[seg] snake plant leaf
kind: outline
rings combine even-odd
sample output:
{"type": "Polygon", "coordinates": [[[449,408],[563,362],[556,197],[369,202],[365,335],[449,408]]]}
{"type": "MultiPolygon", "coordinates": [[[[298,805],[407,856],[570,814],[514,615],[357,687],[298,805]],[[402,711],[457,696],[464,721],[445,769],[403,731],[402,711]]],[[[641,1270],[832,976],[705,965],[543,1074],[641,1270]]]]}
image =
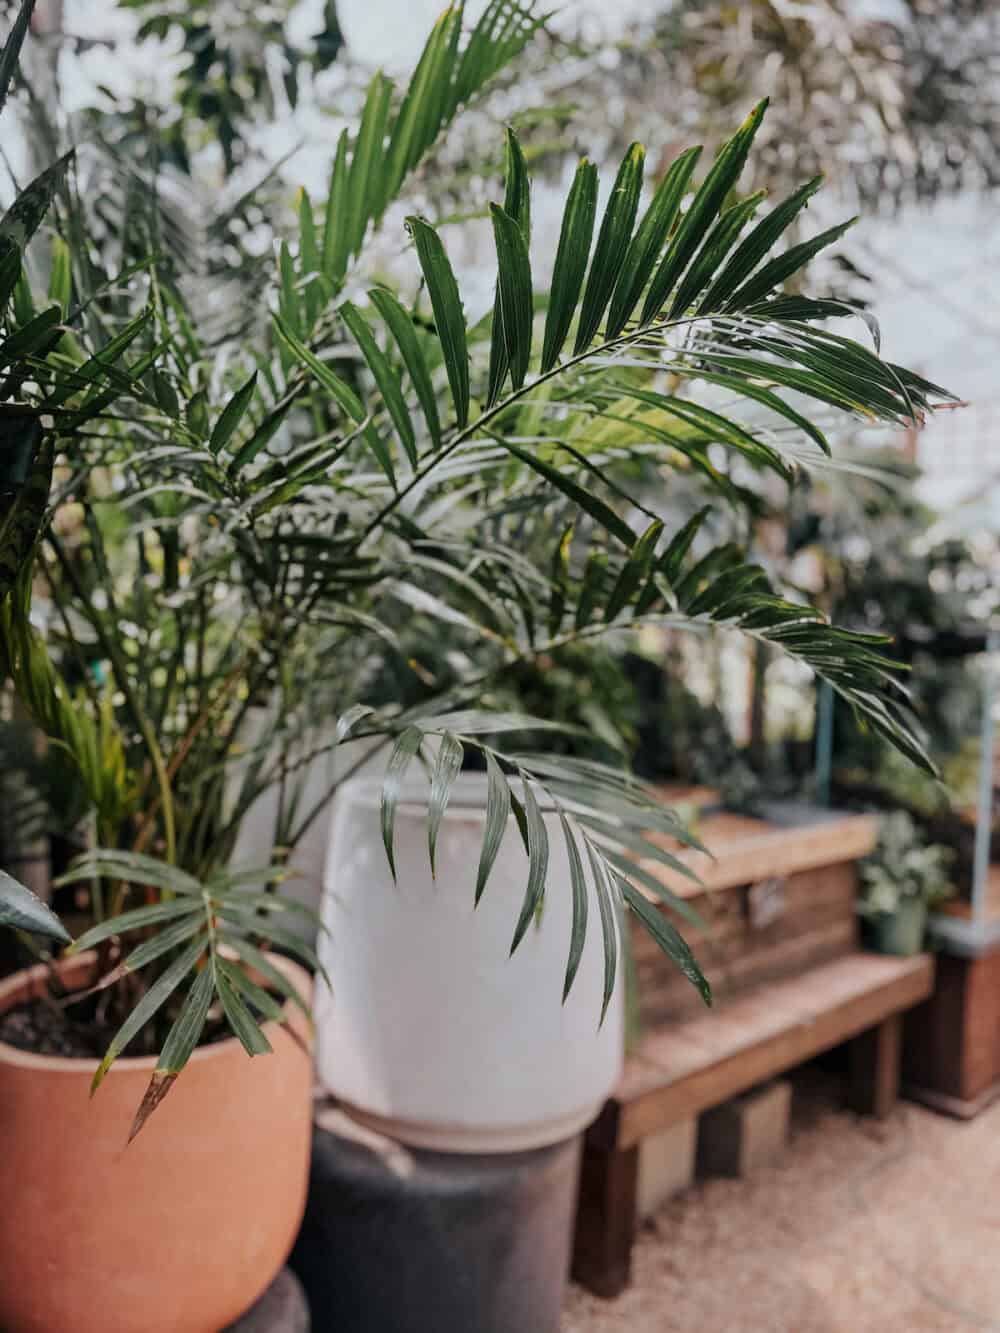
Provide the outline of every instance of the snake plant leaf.
{"type": "Polygon", "coordinates": [[[2,111],[7,99],[12,81],[17,70],[20,52],[28,31],[36,0],[22,0],[6,41],[0,53],[0,113],[2,111]]]}
{"type": "Polygon", "coordinates": [[[44,170],[19,193],[10,207],[0,220],[0,243],[6,240],[12,241],[22,253],[26,248],[44,218],[74,159],[74,150],[70,150],[53,164],[44,170]]]}
{"type": "Polygon", "coordinates": [[[37,417],[0,413],[0,604],[5,599],[25,570],[34,550],[43,524],[48,503],[54,464],[54,446],[51,438],[44,436],[41,424],[37,417]]]}
{"type": "Polygon", "coordinates": [[[21,253],[15,243],[9,239],[0,242],[0,314],[5,309],[17,287],[21,276],[21,253]]]}
{"type": "Polygon", "coordinates": [[[0,871],[0,925],[40,935],[67,945],[70,941],[70,936],[51,909],[29,889],[4,871],[0,871]]]}
{"type": "Polygon", "coordinates": [[[7,337],[0,345],[0,367],[12,366],[17,362],[35,355],[43,355],[57,342],[60,335],[58,331],[61,321],[61,312],[58,306],[52,306],[34,317],[7,337]]]}

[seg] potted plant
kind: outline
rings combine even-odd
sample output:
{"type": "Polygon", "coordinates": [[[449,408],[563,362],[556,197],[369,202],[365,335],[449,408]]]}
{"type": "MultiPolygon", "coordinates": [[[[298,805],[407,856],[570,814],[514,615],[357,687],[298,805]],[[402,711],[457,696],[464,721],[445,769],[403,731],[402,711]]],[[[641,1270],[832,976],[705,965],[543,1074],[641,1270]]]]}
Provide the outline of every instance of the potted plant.
{"type": "MultiPolygon", "coordinates": [[[[631,910],[707,998],[709,988],[685,942],[653,905],[666,891],[631,863],[630,852],[671,860],[645,833],[690,837],[645,787],[615,765],[523,748],[546,721],[481,708],[492,682],[519,664],[636,624],[718,625],[774,643],[815,669],[877,730],[924,764],[878,639],[833,628],[818,612],[782,597],[733,545],[705,546],[701,515],[672,533],[648,513],[630,478],[699,469],[724,504],[735,487],[716,455],[790,479],[829,447],[808,403],[900,423],[933,406],[944,392],[824,326],[844,305],[781,295],[782,284],[843,228],[772,254],[816,188],[813,181],[754,223],[758,196],[729,204],[765,108],[758,106],[694,188],[695,148],[670,165],[640,221],[644,150],[630,148],[598,224],[596,168],[581,162],[567,200],[543,329],[529,253],[530,181],[518,138],[508,135],[504,200],[490,208],[499,277],[493,319],[469,324],[439,230],[414,214],[410,290],[360,283],[373,233],[457,111],[524,47],[542,18],[512,0],[495,0],[467,33],[460,4],[444,11],[403,98],[381,74],[371,82],[357,131],[341,135],[321,213],[303,195],[293,243],[281,243],[266,334],[221,347],[204,337],[188,300],[193,278],[127,239],[125,268],[103,272],[80,205],[69,198],[78,249],[56,240],[51,306],[38,315],[22,252],[57,185],[34,186],[2,221],[7,287],[0,289],[7,420],[21,422],[22,468],[4,500],[0,664],[30,718],[70,760],[88,808],[89,849],[70,872],[94,919],[67,958],[11,979],[0,1000],[82,1042],[62,1056],[0,1044],[0,1085],[10,1145],[0,1161],[0,1194],[12,1202],[0,1231],[0,1320],[6,1329],[103,1327],[111,1289],[122,1333],[147,1327],[150,1306],[179,1333],[224,1324],[255,1298],[285,1256],[301,1210],[311,1114],[304,974],[274,949],[319,967],[310,945],[287,925],[298,909],[283,889],[290,854],[326,811],[331,789],[302,800],[300,778],[337,744],[385,745],[388,757],[379,800],[365,799],[355,838],[379,849],[398,880],[426,889],[412,805],[423,818],[429,853],[464,877],[438,898],[494,894],[516,923],[501,950],[550,946],[545,919],[568,922],[555,992],[586,1017],[541,1028],[553,1072],[617,1044],[599,1026],[615,1004],[620,913],[631,910]],[[443,854],[464,805],[457,785],[464,755],[479,752],[488,768],[475,820],[484,837],[480,856],[443,854]],[[460,635],[447,673],[407,657],[404,628],[415,613],[460,635]],[[265,793],[277,795],[266,864],[233,865],[239,833],[265,793]],[[417,703],[373,698],[371,674],[384,659],[420,675],[428,689],[417,703]],[[404,784],[419,757],[432,776],[418,802],[404,784]],[[58,1277],[31,1280],[42,1255],[58,1277]],[[525,555],[526,514],[538,539],[525,555]]],[[[369,948],[370,973],[353,977],[339,1032],[363,1042],[364,991],[392,996],[394,950],[369,948]]],[[[448,982],[446,949],[422,977],[427,992],[448,982]]],[[[500,1067],[478,1041],[483,1094],[500,1067]]],[[[1,58],[9,76],[31,2],[1,58]]],[[[323,1058],[335,1088],[341,1063],[336,1041],[323,1058]]],[[[424,1118],[449,1125],[448,1106],[424,1118]]],[[[152,188],[135,205],[156,209],[152,188]]]]}
{"type": "Polygon", "coordinates": [[[947,847],[926,841],[910,814],[898,810],[882,818],[879,842],[875,852],[861,863],[861,879],[865,889],[858,908],[870,924],[874,946],[879,952],[903,956],[913,956],[923,949],[928,912],[953,895],[954,889],[948,877],[955,854],[947,847]]]}

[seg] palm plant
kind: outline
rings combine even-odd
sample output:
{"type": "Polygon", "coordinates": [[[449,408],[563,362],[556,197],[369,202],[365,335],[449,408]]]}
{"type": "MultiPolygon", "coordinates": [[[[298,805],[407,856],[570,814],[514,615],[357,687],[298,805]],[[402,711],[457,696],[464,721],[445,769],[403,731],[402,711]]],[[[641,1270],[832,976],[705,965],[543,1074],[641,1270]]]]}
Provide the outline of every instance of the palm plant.
{"type": "MultiPolygon", "coordinates": [[[[126,398],[97,422],[88,386],[60,402],[81,441],[65,451],[42,531],[0,611],[2,666],[37,723],[73,755],[94,816],[95,845],[71,874],[90,885],[96,921],[74,947],[99,949],[99,987],[111,993],[122,1023],[95,1077],[95,1087],[129,1042],[148,1040],[161,1055],[133,1132],[161,1100],[218,1012],[253,1055],[268,1048],[259,1020],[278,1016],[291,986],[263,951],[269,944],[317,961],[289,924],[283,856],[324,807],[300,808],[296,782],[312,759],[348,739],[390,746],[380,820],[389,864],[402,779],[418,756],[430,767],[429,856],[464,756],[477,751],[489,775],[485,833],[474,892],[484,892],[508,816],[515,816],[530,863],[514,950],[544,904],[548,845],[541,800],[559,809],[572,872],[574,914],[564,983],[571,990],[595,903],[605,951],[605,1007],[614,989],[623,911],[630,910],[708,998],[710,989],[686,943],[655,906],[657,898],[685,910],[659,883],[654,863],[680,864],[647,833],[693,841],[678,819],[627,771],[587,758],[537,753],[517,743],[547,720],[482,710],[480,700],[503,672],[603,634],[647,623],[695,629],[712,624],[768,642],[810,665],[874,728],[917,763],[927,764],[881,638],[835,628],[812,608],[783,598],[731,543],[690,554],[707,510],[670,533],[642,500],[651,475],[665,489],[679,471],[697,471],[723,506],[763,471],[787,481],[830,451],[821,416],[912,422],[947,394],[825,325],[851,308],[781,290],[843,227],[775,252],[819,184],[810,181],[754,222],[761,198],[736,193],[765,106],[757,106],[692,189],[699,149],[686,150],[664,171],[640,220],[645,150],[629,147],[598,225],[598,169],[581,161],[567,198],[551,286],[544,295],[532,281],[529,172],[517,136],[507,134],[505,198],[491,208],[498,278],[492,317],[470,323],[440,231],[416,215],[407,220],[420,290],[410,294],[363,283],[369,240],[412,171],[465,102],[522,49],[541,19],[515,0],[494,0],[467,34],[460,3],[443,12],[402,99],[383,75],[373,78],[356,133],[340,137],[323,210],[302,195],[297,236],[281,246],[270,335],[258,344],[207,350],[179,290],[151,264],[139,311],[121,312],[115,352],[133,345],[139,359],[113,381],[126,398]],[[460,669],[427,677],[419,705],[375,704],[367,693],[374,661],[406,661],[399,622],[415,614],[447,627],[460,669]],[[274,864],[233,870],[230,858],[240,826],[265,791],[278,791],[274,864]],[[51,604],[47,639],[29,623],[33,578],[51,604]],[[316,718],[337,718],[335,740],[316,718]]],[[[43,381],[58,352],[38,358],[43,381]]]]}
{"type": "MultiPolygon", "coordinates": [[[[3,313],[0,351],[0,604],[18,580],[29,577],[35,543],[43,525],[57,452],[74,450],[83,429],[110,406],[124,389],[133,387],[132,376],[118,365],[126,343],[106,343],[95,351],[71,329],[68,254],[64,247],[54,250],[47,307],[38,312],[22,267],[24,251],[43,221],[65,179],[70,162],[69,155],[52,165],[22,191],[0,220],[0,309],[3,313]]],[[[0,871],[0,924],[66,943],[70,937],[48,907],[10,875],[0,871]]],[[[25,0],[18,10],[0,57],[0,114],[5,107],[34,8],[34,0],[25,0]]]]}

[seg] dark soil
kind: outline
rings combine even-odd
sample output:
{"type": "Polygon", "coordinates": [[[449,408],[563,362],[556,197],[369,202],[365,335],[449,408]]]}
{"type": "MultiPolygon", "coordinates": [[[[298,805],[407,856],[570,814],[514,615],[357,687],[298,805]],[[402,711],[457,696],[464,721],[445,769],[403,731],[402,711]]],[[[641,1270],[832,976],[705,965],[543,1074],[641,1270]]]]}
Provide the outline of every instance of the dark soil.
{"type": "Polygon", "coordinates": [[[75,1058],[101,1058],[113,1033],[106,1029],[70,1020],[64,1011],[42,1000],[34,1000],[10,1010],[0,1016],[0,1041],[22,1050],[37,1054],[75,1058]]]}
{"type": "MultiPolygon", "coordinates": [[[[91,996],[64,1008],[65,1002],[55,998],[35,999],[0,1014],[0,1042],[34,1054],[86,1059],[102,1058],[125,1012],[116,1014],[117,1022],[102,1021],[97,1012],[100,996],[91,996]]],[[[157,1054],[165,1039],[172,1013],[163,1023],[148,1025],[130,1045],[126,1053],[131,1056],[157,1054]]],[[[233,1033],[223,1018],[210,1018],[199,1045],[208,1045],[230,1038],[233,1033]]],[[[250,1010],[260,1023],[266,1018],[251,1005],[250,1010]]]]}

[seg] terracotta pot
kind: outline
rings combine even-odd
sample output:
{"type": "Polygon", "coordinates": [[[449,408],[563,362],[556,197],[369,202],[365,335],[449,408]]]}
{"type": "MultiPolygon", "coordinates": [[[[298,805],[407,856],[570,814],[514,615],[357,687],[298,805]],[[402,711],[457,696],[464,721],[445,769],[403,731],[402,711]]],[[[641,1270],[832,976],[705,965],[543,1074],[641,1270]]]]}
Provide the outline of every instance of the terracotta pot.
{"type": "Polygon", "coordinates": [[[396,884],[391,877],[380,830],[381,779],[359,778],[343,784],[334,801],[320,952],[334,985],[317,991],[317,1068],[320,1079],[358,1120],[409,1145],[445,1152],[496,1153],[525,1151],[568,1140],[592,1121],[621,1076],[624,1052],[622,966],[604,1024],[600,1025],[605,957],[597,905],[591,901],[586,941],[576,981],[564,1004],[562,994],[573,916],[570,866],[558,816],[543,812],[550,845],[544,909],[511,957],[510,946],[524,897],[528,862],[512,815],[480,905],[475,906],[475,883],[485,824],[486,778],[464,774],[457,780],[438,833],[436,877],[431,876],[427,836],[427,781],[405,782],[395,817],[396,884]]]}
{"type": "MultiPolygon", "coordinates": [[[[311,1060],[306,1050],[273,1022],[265,1026],[274,1054],[251,1060],[234,1038],[197,1049],[179,1080],[135,1141],[125,1148],[130,1124],[156,1063],[155,1057],[119,1058],[93,1099],[88,1090],[97,1061],[34,1055],[0,1043],[0,1326],[8,1333],[216,1333],[241,1315],[271,1283],[291,1249],[304,1209],[311,1136],[311,1060]]],[[[46,971],[39,966],[0,983],[0,1012],[44,990],[46,971]]],[[[83,956],[59,967],[70,986],[89,983],[93,959],[83,956]]],[[[300,967],[278,960],[306,995],[311,981],[300,967]]],[[[308,1026],[302,1013],[292,1005],[290,1026],[303,1037],[308,1026]]]]}

